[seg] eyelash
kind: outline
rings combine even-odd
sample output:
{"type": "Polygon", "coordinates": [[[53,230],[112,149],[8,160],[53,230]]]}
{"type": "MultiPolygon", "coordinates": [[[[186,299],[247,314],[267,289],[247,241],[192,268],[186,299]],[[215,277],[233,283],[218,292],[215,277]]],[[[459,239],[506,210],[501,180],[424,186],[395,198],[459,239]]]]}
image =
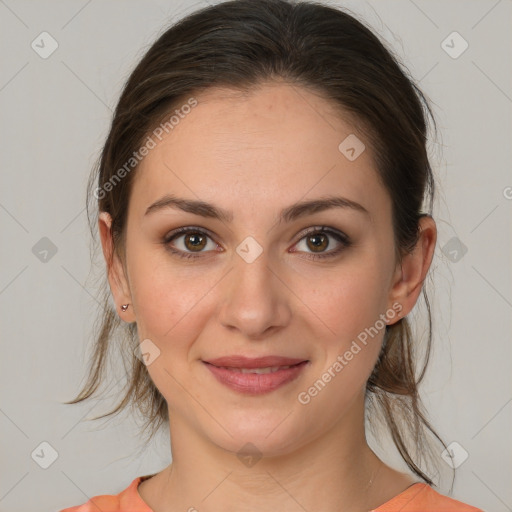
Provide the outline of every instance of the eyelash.
{"type": "MultiPolygon", "coordinates": [[[[329,258],[335,257],[352,244],[348,236],[340,232],[334,231],[323,225],[322,227],[315,227],[306,233],[298,240],[297,244],[308,236],[320,234],[327,234],[331,236],[341,243],[341,247],[326,253],[320,254],[311,253],[307,258],[314,260],[323,260],[329,258]]],[[[179,237],[191,233],[203,235],[213,240],[209,233],[200,228],[196,228],[192,226],[188,227],[179,228],[170,233],[164,238],[163,243],[167,250],[180,258],[195,259],[202,257],[200,253],[194,254],[175,249],[170,244],[170,242],[179,237]]]]}

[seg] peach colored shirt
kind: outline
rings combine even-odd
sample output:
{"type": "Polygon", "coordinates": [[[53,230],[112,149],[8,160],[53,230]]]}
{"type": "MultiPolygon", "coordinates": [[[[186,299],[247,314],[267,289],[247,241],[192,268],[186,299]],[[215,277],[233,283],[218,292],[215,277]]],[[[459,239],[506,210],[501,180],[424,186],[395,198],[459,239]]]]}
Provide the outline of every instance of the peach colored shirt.
{"type": "MultiPolygon", "coordinates": [[[[418,482],[409,487],[404,491],[370,512],[485,512],[480,509],[440,494],[427,484],[418,482]]],[[[64,509],[58,512],[153,512],[151,508],[143,501],[137,490],[139,483],[153,475],[136,477],[128,487],[117,495],[100,495],[93,497],[84,504],[64,509]]]]}

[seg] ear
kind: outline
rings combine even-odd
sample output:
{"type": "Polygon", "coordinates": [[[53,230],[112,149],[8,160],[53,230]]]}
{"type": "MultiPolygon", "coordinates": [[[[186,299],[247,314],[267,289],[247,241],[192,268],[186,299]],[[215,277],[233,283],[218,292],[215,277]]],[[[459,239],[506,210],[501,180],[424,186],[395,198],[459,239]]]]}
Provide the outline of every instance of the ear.
{"type": "MultiPolygon", "coordinates": [[[[437,230],[435,222],[431,216],[425,215],[419,219],[419,226],[420,232],[418,241],[412,253],[406,254],[403,258],[401,264],[397,265],[389,297],[390,305],[398,303],[402,306],[399,317],[405,317],[413,308],[416,303],[422,289],[423,283],[432,261],[437,238],[437,230]]],[[[389,321],[389,326],[393,323],[389,321]]]]}
{"type": "Polygon", "coordinates": [[[108,278],[115,305],[121,319],[129,323],[134,322],[135,318],[128,280],[126,276],[122,263],[118,255],[114,250],[111,230],[112,218],[107,212],[101,212],[98,221],[98,225],[101,241],[104,258],[106,263],[108,278]],[[131,304],[125,313],[121,309],[122,304],[131,304]]]}

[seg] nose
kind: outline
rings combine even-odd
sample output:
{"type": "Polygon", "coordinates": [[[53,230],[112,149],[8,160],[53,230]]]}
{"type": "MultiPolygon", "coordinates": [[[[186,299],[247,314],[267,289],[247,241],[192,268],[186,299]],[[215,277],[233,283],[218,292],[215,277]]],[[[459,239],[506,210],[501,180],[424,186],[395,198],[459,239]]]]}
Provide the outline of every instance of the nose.
{"type": "Polygon", "coordinates": [[[231,330],[238,330],[242,336],[252,340],[260,340],[266,338],[270,332],[283,328],[289,323],[291,316],[290,296],[294,296],[287,287],[283,278],[279,272],[269,266],[268,251],[263,251],[255,258],[246,258],[237,254],[234,258],[233,268],[229,273],[223,286],[219,314],[219,319],[223,326],[231,330]]]}

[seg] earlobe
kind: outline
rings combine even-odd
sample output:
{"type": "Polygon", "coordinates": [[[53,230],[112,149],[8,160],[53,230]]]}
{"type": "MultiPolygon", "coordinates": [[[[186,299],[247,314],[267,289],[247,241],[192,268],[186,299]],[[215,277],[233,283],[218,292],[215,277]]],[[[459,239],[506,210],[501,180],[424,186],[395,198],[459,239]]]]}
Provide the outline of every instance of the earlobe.
{"type": "Polygon", "coordinates": [[[101,212],[98,219],[98,226],[104,258],[106,263],[107,275],[112,295],[117,309],[121,314],[122,321],[131,322],[135,321],[132,308],[128,312],[126,306],[123,310],[123,306],[132,302],[128,283],[122,263],[119,258],[114,249],[111,231],[112,217],[106,212],[101,212]]]}
{"type": "Polygon", "coordinates": [[[424,215],[419,222],[419,227],[420,231],[418,241],[412,252],[407,254],[402,258],[402,262],[397,267],[389,299],[392,304],[397,302],[401,304],[403,309],[400,316],[406,316],[413,308],[416,303],[420,293],[426,276],[431,264],[434,252],[437,236],[437,232],[435,222],[431,216],[424,215]]]}

